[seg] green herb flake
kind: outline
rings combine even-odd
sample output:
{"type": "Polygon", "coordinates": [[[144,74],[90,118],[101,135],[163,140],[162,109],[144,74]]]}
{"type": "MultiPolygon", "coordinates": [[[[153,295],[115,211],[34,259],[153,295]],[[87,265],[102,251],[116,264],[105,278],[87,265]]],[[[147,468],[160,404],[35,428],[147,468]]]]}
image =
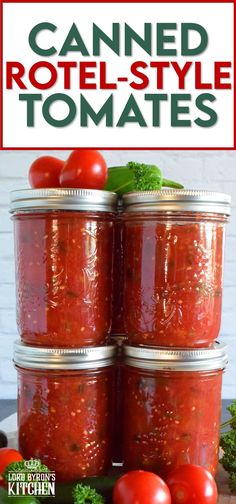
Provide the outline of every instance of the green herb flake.
{"type": "Polygon", "coordinates": [[[91,488],[90,486],[79,484],[78,484],[74,487],[73,492],[73,494],[74,504],[105,504],[105,501],[102,495],[98,494],[96,490],[91,488]]]}
{"type": "Polygon", "coordinates": [[[121,196],[127,192],[134,191],[159,190],[163,187],[169,187],[177,189],[183,188],[182,184],[168,179],[163,178],[162,171],[155,165],[147,165],[147,164],[130,161],[126,166],[110,167],[108,171],[108,180],[104,190],[115,192],[121,196]]]}
{"type": "Polygon", "coordinates": [[[220,445],[223,450],[223,456],[220,461],[225,470],[229,473],[229,487],[232,492],[236,492],[236,400],[234,400],[231,405],[227,408],[231,415],[230,419],[221,425],[221,429],[225,429],[226,427],[230,427],[230,430],[222,433],[220,441],[220,445]]]}
{"type": "Polygon", "coordinates": [[[72,298],[78,298],[79,297],[77,293],[71,290],[69,290],[68,292],[67,290],[67,295],[72,298]]]}
{"type": "MultiPolygon", "coordinates": [[[[25,464],[25,460],[21,460],[23,461],[15,462],[14,462],[8,465],[2,475],[6,482],[7,480],[8,482],[8,476],[9,472],[15,472],[17,473],[22,472],[26,473],[30,473],[33,471],[30,469],[26,468],[25,464]]],[[[37,472],[41,472],[48,473],[49,471],[48,467],[45,465],[41,463],[40,464],[37,468],[37,472]]]]}

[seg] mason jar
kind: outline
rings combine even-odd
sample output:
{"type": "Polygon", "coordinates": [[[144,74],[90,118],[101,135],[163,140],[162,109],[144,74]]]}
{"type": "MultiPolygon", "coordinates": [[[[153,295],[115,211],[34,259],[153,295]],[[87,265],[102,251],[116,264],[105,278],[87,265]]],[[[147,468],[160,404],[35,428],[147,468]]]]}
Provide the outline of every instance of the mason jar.
{"type": "Polygon", "coordinates": [[[124,318],[125,330],[131,344],[184,347],[209,347],[218,336],[221,322],[225,227],[230,211],[230,196],[224,194],[190,190],[162,190],[126,194],[123,199],[125,208],[124,219],[124,256],[125,260],[124,271],[124,318]]]}
{"type": "Polygon", "coordinates": [[[62,347],[94,346],[104,343],[111,328],[112,306],[113,223],[116,206],[116,194],[104,191],[80,189],[32,189],[11,192],[11,210],[13,214],[15,246],[17,311],[18,330],[24,342],[32,345],[62,347]]]}
{"type": "Polygon", "coordinates": [[[74,349],[32,347],[16,341],[14,355],[14,361],[18,374],[18,414],[19,436],[19,449],[24,459],[38,458],[52,470],[56,471],[57,481],[74,481],[81,477],[99,476],[107,474],[111,461],[111,432],[113,369],[115,354],[115,346],[109,346],[74,349]]]}
{"type": "Polygon", "coordinates": [[[222,375],[227,363],[227,347],[223,344],[215,343],[212,348],[204,349],[174,349],[159,347],[124,347],[125,359],[123,374],[125,386],[123,392],[123,450],[125,470],[142,469],[154,472],[164,477],[172,470],[184,464],[194,464],[202,466],[215,475],[217,470],[219,446],[221,410],[221,397],[222,375]]]}

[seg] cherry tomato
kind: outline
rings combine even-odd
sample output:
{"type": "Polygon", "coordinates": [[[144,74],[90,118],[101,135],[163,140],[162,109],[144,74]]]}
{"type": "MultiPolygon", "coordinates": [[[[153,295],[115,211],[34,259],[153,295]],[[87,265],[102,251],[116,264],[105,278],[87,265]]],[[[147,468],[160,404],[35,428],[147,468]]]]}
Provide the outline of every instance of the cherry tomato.
{"type": "Polygon", "coordinates": [[[60,175],[60,183],[62,187],[72,187],[92,189],[104,189],[108,175],[108,171],[106,163],[102,155],[96,150],[86,150],[78,150],[72,151],[63,168],[60,175]]]}
{"type": "Polygon", "coordinates": [[[204,468],[196,465],[186,464],[172,471],[167,477],[166,482],[170,490],[172,499],[172,504],[216,504],[218,499],[218,493],[216,483],[212,475],[204,468]]]}
{"type": "Polygon", "coordinates": [[[167,486],[163,480],[153,473],[140,470],[135,470],[127,473],[117,480],[113,492],[113,504],[171,504],[171,496],[167,486]]]}
{"type": "Polygon", "coordinates": [[[30,167],[28,176],[30,185],[33,188],[56,188],[60,187],[60,173],[64,165],[64,161],[51,156],[42,156],[35,160],[30,167]]]}
{"type": "Polygon", "coordinates": [[[0,485],[4,485],[5,484],[5,480],[3,479],[2,474],[5,470],[8,465],[14,462],[18,462],[23,460],[22,456],[17,450],[9,448],[0,448],[0,485]]]}

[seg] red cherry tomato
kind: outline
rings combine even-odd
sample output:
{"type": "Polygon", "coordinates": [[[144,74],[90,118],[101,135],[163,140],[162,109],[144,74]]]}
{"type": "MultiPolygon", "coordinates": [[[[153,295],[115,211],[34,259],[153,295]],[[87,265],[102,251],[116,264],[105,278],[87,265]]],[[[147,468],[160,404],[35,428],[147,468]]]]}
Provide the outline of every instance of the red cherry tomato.
{"type": "Polygon", "coordinates": [[[74,187],[92,189],[104,189],[108,175],[108,171],[106,163],[102,155],[96,150],[86,150],[78,150],[72,151],[63,168],[60,175],[60,183],[62,187],[74,187]]]}
{"type": "Polygon", "coordinates": [[[202,467],[194,465],[186,464],[172,471],[167,477],[166,482],[170,490],[172,499],[172,504],[216,504],[218,499],[218,493],[216,483],[209,471],[202,467]]]}
{"type": "Polygon", "coordinates": [[[51,156],[42,156],[35,160],[32,164],[29,170],[29,175],[28,175],[30,186],[33,188],[56,188],[60,187],[60,173],[64,165],[64,161],[51,156]]]}
{"type": "Polygon", "coordinates": [[[113,504],[171,504],[171,496],[167,486],[163,480],[153,473],[140,470],[135,470],[127,473],[117,480],[113,492],[113,504]]]}
{"type": "Polygon", "coordinates": [[[22,456],[17,450],[9,448],[1,448],[0,451],[0,485],[4,485],[5,484],[5,480],[3,479],[2,474],[5,470],[8,465],[14,462],[18,462],[23,460],[22,456]]]}

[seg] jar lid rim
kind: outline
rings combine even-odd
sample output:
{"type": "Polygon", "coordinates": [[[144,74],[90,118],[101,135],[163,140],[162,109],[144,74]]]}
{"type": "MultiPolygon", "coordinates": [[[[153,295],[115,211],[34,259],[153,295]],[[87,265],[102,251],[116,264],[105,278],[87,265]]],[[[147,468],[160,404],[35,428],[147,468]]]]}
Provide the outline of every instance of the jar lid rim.
{"type": "Polygon", "coordinates": [[[116,345],[111,345],[92,347],[68,348],[62,348],[31,346],[25,344],[18,339],[14,344],[14,354],[13,361],[17,366],[35,369],[65,369],[69,370],[76,369],[89,369],[99,367],[105,367],[111,365],[114,359],[116,352],[116,345]]]}
{"type": "Polygon", "coordinates": [[[31,189],[15,190],[10,193],[10,212],[12,213],[21,211],[40,210],[65,210],[98,211],[115,212],[117,204],[117,194],[109,191],[91,189],[73,188],[45,188],[40,189],[31,189]]]}
{"type": "Polygon", "coordinates": [[[153,209],[160,211],[174,211],[178,212],[182,211],[201,212],[210,212],[228,215],[230,214],[231,195],[223,193],[211,191],[190,189],[160,189],[162,190],[150,191],[130,192],[123,195],[123,199],[125,210],[126,212],[143,211],[153,211],[153,209]]]}
{"type": "Polygon", "coordinates": [[[142,367],[154,369],[183,370],[189,371],[194,370],[215,370],[225,368],[228,361],[228,347],[223,343],[215,342],[210,348],[183,348],[161,347],[148,347],[144,345],[134,346],[128,345],[124,345],[125,362],[136,367],[142,367]]]}

